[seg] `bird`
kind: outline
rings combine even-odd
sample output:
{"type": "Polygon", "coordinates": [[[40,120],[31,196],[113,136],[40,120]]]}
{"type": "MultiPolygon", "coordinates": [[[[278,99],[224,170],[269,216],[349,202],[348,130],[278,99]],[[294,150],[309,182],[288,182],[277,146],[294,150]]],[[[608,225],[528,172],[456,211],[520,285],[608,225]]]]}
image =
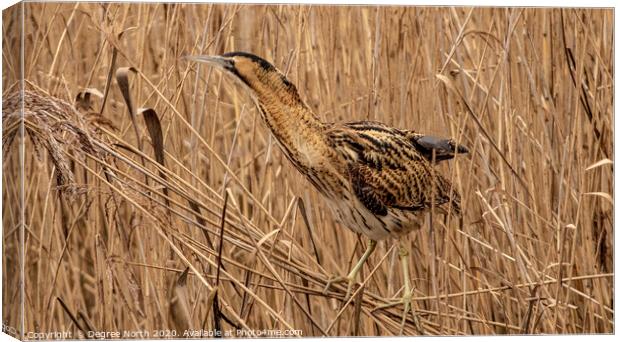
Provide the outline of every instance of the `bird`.
{"type": "MultiPolygon", "coordinates": [[[[291,163],[316,189],[326,201],[336,220],[349,229],[367,237],[369,241],[365,252],[346,277],[334,277],[327,282],[326,290],[334,281],[348,281],[346,299],[361,268],[375,249],[377,242],[393,237],[399,240],[403,236],[422,227],[424,215],[433,208],[445,213],[461,214],[461,197],[450,181],[436,170],[436,163],[469,153],[468,148],[451,139],[425,135],[416,131],[392,127],[376,121],[330,122],[321,120],[302,98],[295,85],[278,69],[270,62],[256,55],[245,52],[229,52],[221,55],[190,55],[184,57],[190,61],[207,63],[220,69],[227,73],[248,92],[262,119],[280,147],[284,155],[291,163]]],[[[399,256],[403,265],[405,289],[402,302],[405,306],[405,314],[411,304],[412,292],[408,275],[408,250],[399,242],[399,256]]]]}

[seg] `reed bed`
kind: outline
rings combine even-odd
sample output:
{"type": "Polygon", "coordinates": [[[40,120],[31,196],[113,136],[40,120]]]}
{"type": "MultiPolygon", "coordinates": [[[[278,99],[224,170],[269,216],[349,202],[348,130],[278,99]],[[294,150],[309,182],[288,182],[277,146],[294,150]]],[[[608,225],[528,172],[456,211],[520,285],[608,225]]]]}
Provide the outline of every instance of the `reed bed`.
{"type": "Polygon", "coordinates": [[[347,336],[613,333],[613,252],[613,11],[609,9],[422,7],[89,3],[27,3],[3,11],[3,322],[18,334],[68,332],[67,338],[108,334],[102,337],[189,337],[221,331],[224,336],[260,336],[268,331],[305,336],[347,336]],[[309,105],[326,121],[378,120],[394,126],[457,139],[472,152],[441,167],[462,194],[463,220],[434,215],[423,229],[402,239],[411,248],[410,271],[419,328],[410,314],[402,318],[402,305],[377,308],[401,297],[403,279],[393,241],[381,242],[361,274],[363,285],[351,301],[343,302],[346,286],[337,285],[323,293],[329,276],[346,274],[368,242],[336,223],[319,195],[287,161],[262,123],[246,92],[219,71],[182,60],[187,54],[217,54],[237,50],[250,51],[271,61],[294,82],[309,105]],[[23,90],[20,84],[20,23],[24,8],[23,90]],[[26,152],[21,179],[19,153],[21,144],[26,152]],[[23,264],[24,292],[20,291],[20,268],[23,264]]]}

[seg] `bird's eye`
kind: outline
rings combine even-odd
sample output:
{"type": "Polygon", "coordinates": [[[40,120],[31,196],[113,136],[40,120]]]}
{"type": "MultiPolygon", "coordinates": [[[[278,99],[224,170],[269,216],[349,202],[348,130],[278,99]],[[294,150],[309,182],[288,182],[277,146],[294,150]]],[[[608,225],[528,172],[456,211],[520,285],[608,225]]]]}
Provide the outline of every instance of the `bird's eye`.
{"type": "Polygon", "coordinates": [[[234,59],[231,59],[227,61],[227,62],[224,66],[224,68],[230,71],[234,71],[235,69],[235,63],[234,59]]]}

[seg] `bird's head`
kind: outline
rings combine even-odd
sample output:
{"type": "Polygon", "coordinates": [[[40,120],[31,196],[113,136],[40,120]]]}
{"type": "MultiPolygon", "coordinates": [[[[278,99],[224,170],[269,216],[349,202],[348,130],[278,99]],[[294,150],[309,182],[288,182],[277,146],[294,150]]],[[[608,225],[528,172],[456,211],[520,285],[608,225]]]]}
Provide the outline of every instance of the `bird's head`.
{"type": "Polygon", "coordinates": [[[190,61],[203,62],[226,71],[251,90],[259,99],[263,97],[280,96],[287,94],[297,99],[299,98],[296,88],[279,70],[270,63],[264,59],[255,55],[244,52],[232,52],[221,55],[210,56],[204,55],[190,56],[184,57],[190,61]]]}

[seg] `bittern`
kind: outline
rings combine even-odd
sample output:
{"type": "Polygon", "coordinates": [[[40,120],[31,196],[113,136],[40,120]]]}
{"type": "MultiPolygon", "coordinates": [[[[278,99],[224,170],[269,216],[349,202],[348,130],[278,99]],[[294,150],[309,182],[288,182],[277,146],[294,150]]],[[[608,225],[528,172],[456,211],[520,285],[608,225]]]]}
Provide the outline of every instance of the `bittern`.
{"type": "MultiPolygon", "coordinates": [[[[260,57],[244,52],[232,52],[217,56],[187,56],[189,60],[211,64],[226,71],[248,90],[262,118],[287,158],[325,198],[338,221],[353,231],[367,236],[370,241],[364,254],[346,277],[331,280],[348,280],[347,299],[358,273],[375,248],[376,242],[391,237],[399,237],[421,227],[424,213],[433,207],[458,214],[460,210],[460,195],[446,178],[436,172],[433,163],[453,158],[457,154],[468,153],[467,148],[458,144],[454,140],[428,136],[409,130],[394,128],[378,122],[365,121],[336,123],[322,121],[302,99],[296,87],[272,64],[260,57]]],[[[406,311],[410,304],[412,293],[409,282],[407,262],[408,250],[399,243],[399,250],[404,272],[405,292],[403,299],[406,311]]]]}

